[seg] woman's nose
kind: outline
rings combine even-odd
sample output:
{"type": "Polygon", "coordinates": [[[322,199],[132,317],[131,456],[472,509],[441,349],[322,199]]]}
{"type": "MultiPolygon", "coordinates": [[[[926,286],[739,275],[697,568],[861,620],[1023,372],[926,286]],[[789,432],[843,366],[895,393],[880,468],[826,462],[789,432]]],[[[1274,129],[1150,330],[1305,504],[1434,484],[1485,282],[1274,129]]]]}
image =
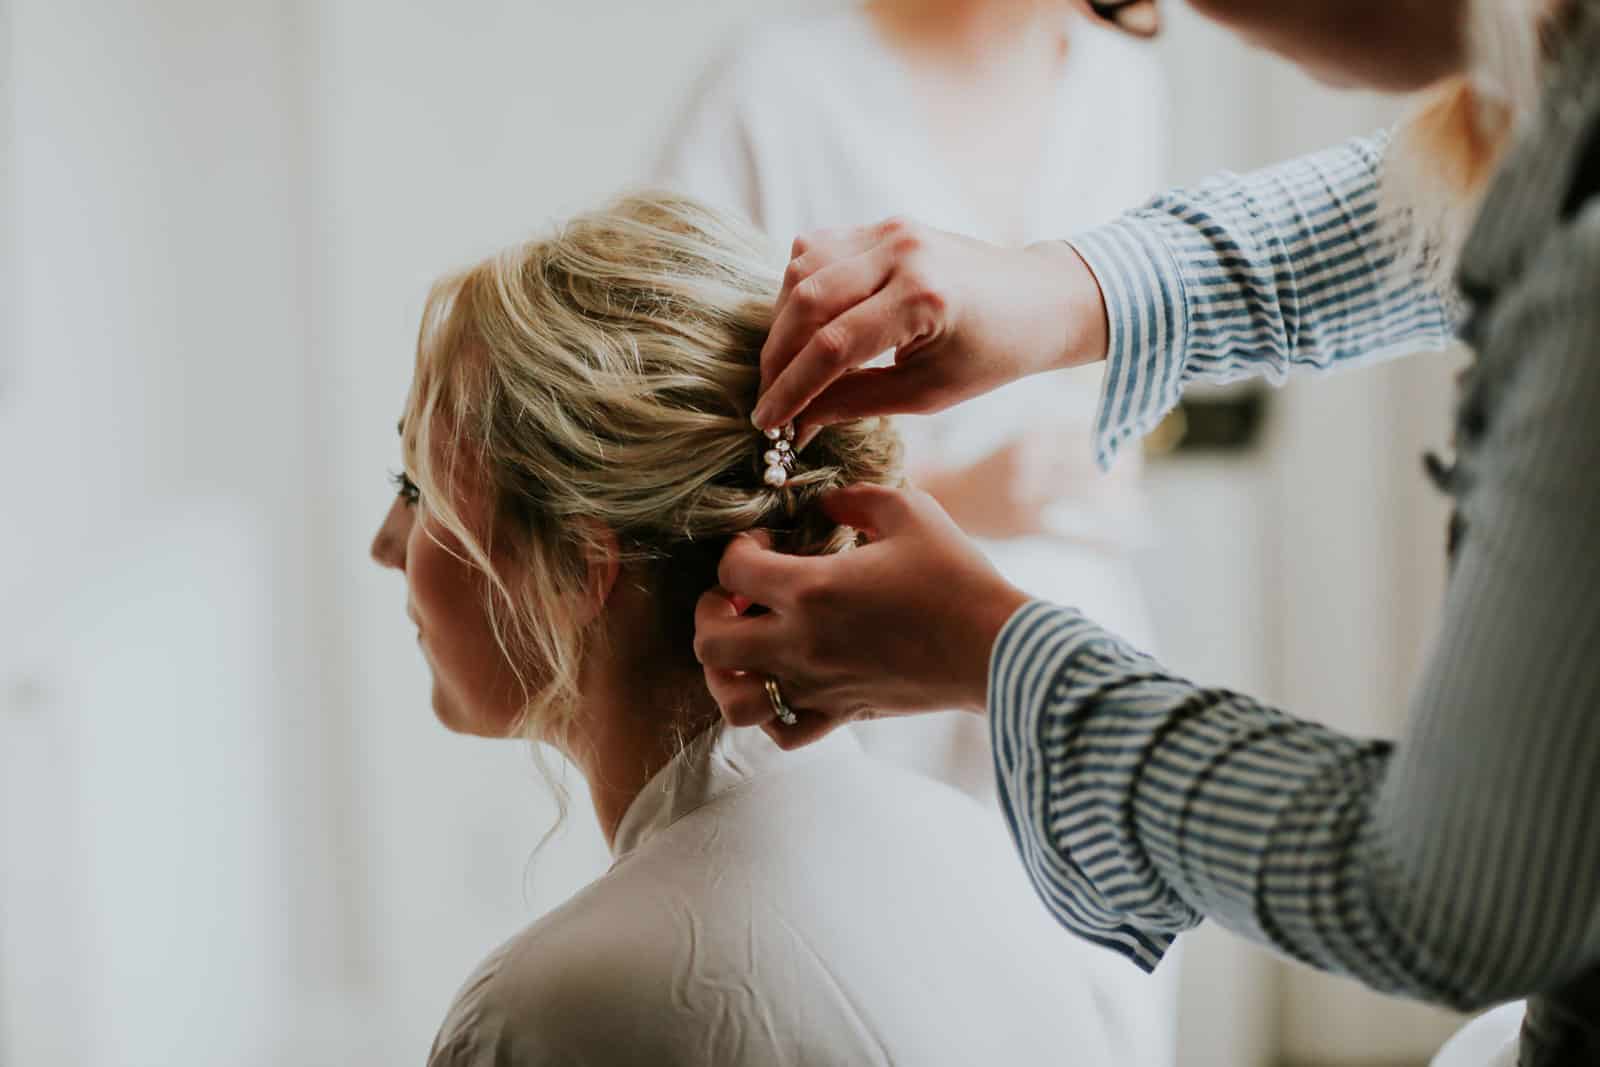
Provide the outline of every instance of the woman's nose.
{"type": "Polygon", "coordinates": [[[403,570],[405,562],[405,549],[411,513],[405,501],[397,496],[389,509],[372,542],[370,552],[373,560],[381,566],[403,570]]]}

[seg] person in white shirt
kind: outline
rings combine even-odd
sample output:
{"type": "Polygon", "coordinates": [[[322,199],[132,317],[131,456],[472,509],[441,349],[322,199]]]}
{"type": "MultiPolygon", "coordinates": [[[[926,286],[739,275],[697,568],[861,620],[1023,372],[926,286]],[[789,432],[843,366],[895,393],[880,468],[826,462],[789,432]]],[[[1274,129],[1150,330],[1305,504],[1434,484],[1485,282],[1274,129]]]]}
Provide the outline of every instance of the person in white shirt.
{"type": "Polygon", "coordinates": [[[898,484],[901,446],[886,420],[850,421],[823,432],[798,458],[791,440],[752,429],[760,352],[781,284],[782,257],[751,230],[686,198],[657,194],[624,199],[439,282],[424,313],[413,382],[400,425],[406,472],[371,549],[377,562],[402,572],[440,720],[453,730],[551,744],[582,770],[615,861],[606,875],[494,951],[458,993],[430,1054],[433,1067],[526,1067],[530,1065],[1125,1064],[1073,956],[1052,950],[1071,940],[1038,905],[986,810],[956,791],[867,757],[847,731],[805,753],[785,754],[767,734],[724,730],[693,649],[694,607],[730,537],[761,528],[772,543],[805,555],[844,550],[858,539],[818,505],[824,493],[850,483],[898,484]]]}

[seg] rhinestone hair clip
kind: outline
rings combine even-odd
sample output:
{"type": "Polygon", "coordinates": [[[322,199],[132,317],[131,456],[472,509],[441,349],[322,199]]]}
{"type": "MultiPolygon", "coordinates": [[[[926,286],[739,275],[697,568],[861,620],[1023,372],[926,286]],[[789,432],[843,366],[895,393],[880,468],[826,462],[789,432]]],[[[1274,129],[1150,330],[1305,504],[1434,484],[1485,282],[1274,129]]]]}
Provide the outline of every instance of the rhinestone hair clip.
{"type": "Polygon", "coordinates": [[[773,488],[781,488],[786,484],[795,464],[795,453],[793,444],[795,433],[792,423],[779,428],[769,428],[763,432],[766,448],[761,458],[764,466],[763,482],[773,488]]]}

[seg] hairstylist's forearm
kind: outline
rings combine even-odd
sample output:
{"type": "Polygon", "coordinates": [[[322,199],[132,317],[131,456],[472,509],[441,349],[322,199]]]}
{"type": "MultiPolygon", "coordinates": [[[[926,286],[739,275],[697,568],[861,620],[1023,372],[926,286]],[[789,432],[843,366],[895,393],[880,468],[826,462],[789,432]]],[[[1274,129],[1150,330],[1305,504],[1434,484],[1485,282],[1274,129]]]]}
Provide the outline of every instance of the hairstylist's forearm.
{"type": "Polygon", "coordinates": [[[1000,636],[1012,618],[1031,601],[1027,594],[1010,585],[997,585],[989,596],[981,602],[971,604],[964,612],[968,636],[966,647],[972,657],[969,669],[964,673],[971,687],[961,708],[981,715],[987,715],[995,650],[1000,636]]]}
{"type": "Polygon", "coordinates": [[[1455,332],[1448,303],[1419,272],[1394,270],[1396,255],[1412,238],[1406,214],[1385,211],[1379,177],[1390,138],[1380,133],[1246,174],[1223,173],[1189,188],[1175,189],[1109,223],[1073,235],[1071,241],[1099,282],[1109,328],[1102,400],[1095,433],[1097,461],[1108,466],[1119,445],[1154,428],[1192,382],[1219,384],[1258,376],[1280,384],[1292,368],[1320,371],[1392,355],[1445,347],[1455,332]]]}
{"type": "Polygon", "coordinates": [[[818,427],[876,415],[934,413],[1027,376],[1105,358],[1107,317],[1095,278],[1075,252],[1059,242],[1020,248],[989,244],[899,218],[871,226],[825,232],[797,238],[761,356],[763,389],[751,419],[763,430],[795,421],[803,446],[818,427]],[[893,366],[866,365],[890,348],[897,354],[893,366]]]}
{"type": "Polygon", "coordinates": [[[1066,240],[1049,240],[1030,245],[1025,251],[1059,279],[1058,290],[1062,295],[1059,339],[1056,349],[1059,357],[1052,363],[1058,370],[1104,361],[1108,351],[1109,329],[1107,306],[1100,282],[1082,255],[1066,240]]]}

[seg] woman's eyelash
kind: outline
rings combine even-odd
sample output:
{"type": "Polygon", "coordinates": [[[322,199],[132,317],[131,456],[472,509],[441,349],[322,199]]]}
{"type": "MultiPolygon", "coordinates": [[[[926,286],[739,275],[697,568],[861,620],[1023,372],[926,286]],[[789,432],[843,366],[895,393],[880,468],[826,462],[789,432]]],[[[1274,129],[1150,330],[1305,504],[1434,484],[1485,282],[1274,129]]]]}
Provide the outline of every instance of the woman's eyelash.
{"type": "Polygon", "coordinates": [[[390,479],[398,495],[405,501],[408,506],[416,504],[420,498],[420,489],[409,477],[404,471],[390,472],[390,479]]]}

